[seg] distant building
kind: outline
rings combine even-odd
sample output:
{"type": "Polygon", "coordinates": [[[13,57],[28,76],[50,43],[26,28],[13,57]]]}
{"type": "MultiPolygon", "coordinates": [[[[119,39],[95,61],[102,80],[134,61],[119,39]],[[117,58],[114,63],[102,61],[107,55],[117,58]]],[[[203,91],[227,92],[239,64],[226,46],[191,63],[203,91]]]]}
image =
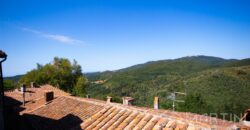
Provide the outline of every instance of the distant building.
{"type": "Polygon", "coordinates": [[[95,81],[91,82],[91,83],[96,84],[102,84],[106,82],[106,80],[99,80],[95,81]]]}

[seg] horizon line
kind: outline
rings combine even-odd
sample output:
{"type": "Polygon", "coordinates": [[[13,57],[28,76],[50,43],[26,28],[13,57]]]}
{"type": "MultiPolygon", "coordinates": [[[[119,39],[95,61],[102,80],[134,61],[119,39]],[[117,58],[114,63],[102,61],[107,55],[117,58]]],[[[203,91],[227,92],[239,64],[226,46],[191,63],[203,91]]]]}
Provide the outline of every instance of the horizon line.
{"type": "MultiPolygon", "coordinates": [[[[88,71],[82,72],[83,74],[92,73],[100,73],[108,71],[114,71],[112,72],[116,71],[131,67],[138,65],[140,65],[151,62],[163,61],[168,60],[175,60],[183,58],[192,57],[200,57],[204,56],[205,57],[209,57],[218,58],[226,60],[240,60],[249,59],[250,57],[248,58],[226,58],[214,56],[202,55],[190,55],[188,56],[184,56],[176,58],[163,59],[157,60],[151,60],[144,62],[135,64],[125,67],[117,69],[112,70],[112,69],[99,70],[95,71],[88,71]]],[[[17,76],[24,75],[26,74],[17,74],[13,75],[9,75],[2,77],[5,78],[17,76]]],[[[61,58],[63,58],[62,56],[61,58]]],[[[47,62],[46,64],[48,64],[47,62]]]]}

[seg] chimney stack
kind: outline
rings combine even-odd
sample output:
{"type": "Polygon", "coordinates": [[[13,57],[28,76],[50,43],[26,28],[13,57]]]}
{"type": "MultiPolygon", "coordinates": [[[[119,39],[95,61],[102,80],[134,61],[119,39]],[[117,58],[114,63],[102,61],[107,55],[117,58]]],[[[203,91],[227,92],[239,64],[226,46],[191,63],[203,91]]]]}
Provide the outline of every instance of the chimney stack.
{"type": "Polygon", "coordinates": [[[26,86],[24,83],[21,87],[21,91],[23,95],[23,104],[25,107],[25,98],[26,86]]]}
{"type": "Polygon", "coordinates": [[[21,92],[24,93],[25,93],[26,89],[26,85],[24,84],[22,84],[21,88],[21,92]]]}
{"type": "Polygon", "coordinates": [[[123,105],[132,105],[132,103],[134,99],[135,98],[129,97],[125,97],[121,98],[123,99],[123,105]]]}
{"type": "Polygon", "coordinates": [[[30,82],[31,89],[32,88],[34,87],[34,82],[30,82]]]}
{"type": "Polygon", "coordinates": [[[108,96],[107,97],[107,103],[111,103],[112,101],[112,97],[108,96]]]}
{"type": "Polygon", "coordinates": [[[53,100],[54,98],[54,92],[52,91],[47,91],[44,93],[45,103],[47,103],[53,100]]]}
{"type": "Polygon", "coordinates": [[[154,109],[156,109],[156,111],[159,107],[159,98],[158,97],[154,97],[154,109]]]}

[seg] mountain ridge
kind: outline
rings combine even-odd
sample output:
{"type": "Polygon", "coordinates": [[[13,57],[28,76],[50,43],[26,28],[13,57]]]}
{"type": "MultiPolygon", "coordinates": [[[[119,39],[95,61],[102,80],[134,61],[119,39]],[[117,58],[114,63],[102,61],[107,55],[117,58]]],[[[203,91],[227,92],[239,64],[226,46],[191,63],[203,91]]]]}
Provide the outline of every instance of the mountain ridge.
{"type": "MultiPolygon", "coordinates": [[[[168,97],[175,92],[185,92],[187,96],[177,96],[177,99],[185,101],[184,103],[176,103],[176,111],[186,111],[200,114],[209,113],[227,113],[238,114],[243,112],[250,107],[250,98],[249,94],[250,88],[250,58],[240,60],[234,59],[225,59],[217,57],[205,56],[189,56],[180,58],[167,60],[151,61],[144,63],[113,71],[109,71],[89,73],[84,73],[89,80],[89,84],[86,88],[87,93],[93,98],[105,100],[107,96],[113,97],[113,102],[122,102],[121,97],[128,96],[135,98],[134,105],[148,107],[152,107],[153,97],[158,96],[160,100],[159,108],[164,109],[172,109],[172,102],[168,97]]],[[[18,80],[21,76],[19,75],[15,77],[6,77],[5,79],[11,79],[18,80]]]]}
{"type": "Polygon", "coordinates": [[[114,101],[121,102],[120,97],[125,96],[130,96],[136,99],[134,105],[152,107],[153,97],[157,96],[161,99],[160,108],[167,109],[172,109],[172,101],[165,98],[175,91],[187,92],[187,97],[179,97],[187,103],[180,104],[176,104],[176,109],[179,111],[188,111],[201,114],[211,112],[217,113],[224,112],[239,113],[250,107],[250,99],[248,93],[250,90],[250,58],[240,60],[232,59],[225,59],[216,57],[202,56],[192,56],[190,57],[186,57],[170,60],[163,60],[144,63],[119,70],[100,73],[93,77],[88,77],[90,81],[95,81],[99,80],[106,81],[99,84],[93,84],[89,86],[87,92],[95,98],[106,100],[105,99],[107,95],[114,97],[114,101]],[[235,95],[243,94],[240,96],[235,96],[235,95]],[[217,101],[214,104],[213,101],[217,101]]]}

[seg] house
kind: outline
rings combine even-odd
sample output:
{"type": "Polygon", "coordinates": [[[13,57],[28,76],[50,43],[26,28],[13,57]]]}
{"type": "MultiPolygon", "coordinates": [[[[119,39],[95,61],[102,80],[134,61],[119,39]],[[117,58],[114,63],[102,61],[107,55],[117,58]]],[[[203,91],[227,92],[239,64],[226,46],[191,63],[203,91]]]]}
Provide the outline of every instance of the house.
{"type": "Polygon", "coordinates": [[[40,130],[47,129],[59,130],[65,129],[78,130],[82,129],[89,130],[141,130],[174,130],[208,130],[212,129],[225,130],[225,129],[232,130],[241,129],[250,130],[250,128],[239,123],[231,122],[207,116],[183,112],[175,112],[167,110],[162,110],[157,107],[153,108],[149,108],[133,106],[133,98],[129,97],[123,97],[123,104],[115,103],[112,102],[112,97],[107,97],[107,101],[103,101],[89,98],[83,98],[71,96],[71,95],[50,85],[44,85],[36,88],[27,88],[27,91],[24,93],[18,90],[10,91],[5,93],[6,100],[9,113],[15,113],[12,118],[17,118],[15,123],[19,122],[19,129],[36,129],[40,130]],[[25,95],[25,99],[23,99],[23,95],[25,95]]]}

